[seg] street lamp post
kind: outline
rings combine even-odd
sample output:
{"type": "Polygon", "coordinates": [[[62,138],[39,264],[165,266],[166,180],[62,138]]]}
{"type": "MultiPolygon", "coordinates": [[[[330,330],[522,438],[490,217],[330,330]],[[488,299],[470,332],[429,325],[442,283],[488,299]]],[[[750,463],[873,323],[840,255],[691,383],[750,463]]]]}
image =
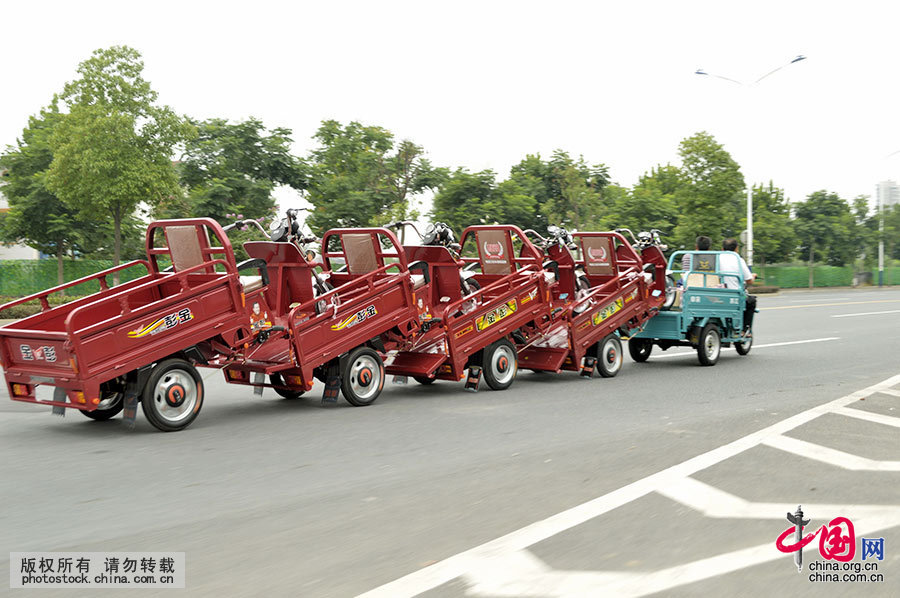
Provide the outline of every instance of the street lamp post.
{"type": "MultiPolygon", "coordinates": [[[[748,266],[752,267],[753,263],[753,211],[752,185],[748,187],[747,202],[747,226],[746,259],[748,266]]],[[[772,70],[755,80],[750,86],[758,84],[763,80],[785,67],[806,59],[804,55],[799,55],[788,62],[772,70]]],[[[738,85],[744,86],[745,84],[740,81],[724,76],[706,72],[702,69],[697,69],[694,73],[698,75],[709,76],[725,80],[738,85]]]]}

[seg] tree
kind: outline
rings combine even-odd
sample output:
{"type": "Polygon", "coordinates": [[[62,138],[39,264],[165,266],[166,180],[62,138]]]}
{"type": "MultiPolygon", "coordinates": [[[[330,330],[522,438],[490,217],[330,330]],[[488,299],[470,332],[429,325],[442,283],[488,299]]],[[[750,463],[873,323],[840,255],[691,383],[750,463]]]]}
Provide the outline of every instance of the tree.
{"type": "Polygon", "coordinates": [[[314,137],[320,145],[311,153],[307,197],[315,209],[308,219],[310,226],[321,231],[337,226],[371,226],[410,216],[410,201],[414,196],[437,187],[446,175],[446,170],[433,167],[425,157],[424,149],[410,141],[401,141],[396,148],[392,134],[385,128],[352,122],[345,126],[333,120],[323,122],[314,137]]]}
{"type": "Polygon", "coordinates": [[[785,199],[783,189],[774,186],[770,181],[767,187],[761,185],[752,187],[753,201],[753,223],[754,233],[753,244],[754,260],[761,266],[767,262],[776,262],[788,260],[796,249],[797,245],[790,216],[790,203],[785,199]]]}
{"type": "Polygon", "coordinates": [[[738,165],[724,148],[709,133],[701,132],[683,140],[679,146],[679,154],[682,160],[681,177],[683,183],[679,188],[676,197],[679,213],[678,224],[675,231],[676,243],[688,247],[693,247],[695,238],[700,235],[710,236],[716,244],[718,239],[737,236],[741,229],[742,221],[744,180],[738,165]]]}
{"type": "Polygon", "coordinates": [[[174,146],[191,136],[194,128],[166,106],[157,105],[157,94],[142,76],[143,63],[137,51],[124,45],[96,51],[78,66],[79,78],[66,84],[62,97],[69,107],[69,113],[63,117],[50,139],[54,157],[48,172],[47,187],[67,205],[96,218],[105,213],[112,217],[114,232],[114,258],[116,265],[120,261],[122,242],[122,224],[142,203],[152,206],[181,192],[171,160],[174,146]]]}
{"type": "Polygon", "coordinates": [[[625,227],[635,232],[653,229],[659,229],[665,239],[671,237],[677,222],[678,215],[675,202],[675,195],[681,183],[679,169],[670,165],[658,166],[642,176],[632,190],[612,185],[604,188],[604,197],[610,205],[610,213],[605,220],[603,228],[610,229],[625,227]]]}
{"type": "Polygon", "coordinates": [[[460,167],[444,181],[434,198],[432,216],[437,221],[445,222],[459,235],[468,225],[490,223],[502,221],[503,217],[501,212],[502,204],[497,201],[497,188],[494,171],[488,170],[472,173],[460,167]]]}
{"type": "Polygon", "coordinates": [[[541,160],[540,154],[527,155],[519,164],[512,167],[509,180],[516,181],[521,188],[534,197],[541,216],[535,223],[539,229],[554,224],[581,230],[593,228],[604,216],[606,207],[602,199],[602,190],[610,183],[608,169],[604,164],[588,165],[581,155],[575,160],[565,151],[556,149],[548,161],[541,160]]]}
{"type": "Polygon", "coordinates": [[[21,242],[46,254],[55,255],[57,259],[57,282],[61,285],[64,281],[63,257],[74,248],[84,250],[83,241],[91,239],[82,235],[76,213],[65,205],[47,188],[47,171],[53,159],[49,138],[62,118],[55,101],[49,106],[41,110],[39,114],[29,118],[28,124],[15,146],[9,146],[0,159],[0,166],[4,171],[4,182],[3,192],[9,201],[10,209],[0,233],[3,240],[10,242],[21,242]]]}
{"type": "Polygon", "coordinates": [[[795,205],[795,227],[800,247],[801,257],[806,257],[809,265],[809,286],[813,287],[813,265],[815,261],[825,261],[828,265],[842,266],[856,257],[858,249],[858,233],[855,220],[849,204],[836,194],[822,190],[810,194],[805,202],[795,205]]]}
{"type": "Polygon", "coordinates": [[[284,128],[266,129],[260,120],[251,118],[231,125],[226,119],[214,119],[191,123],[197,128],[197,136],[187,142],[178,166],[180,183],[189,191],[185,201],[173,200],[162,205],[158,212],[168,217],[187,216],[208,216],[224,224],[228,219],[227,214],[242,214],[246,217],[259,218],[270,215],[275,205],[272,193],[276,185],[286,185],[301,191],[307,187],[306,165],[290,153],[291,130],[284,128]]]}

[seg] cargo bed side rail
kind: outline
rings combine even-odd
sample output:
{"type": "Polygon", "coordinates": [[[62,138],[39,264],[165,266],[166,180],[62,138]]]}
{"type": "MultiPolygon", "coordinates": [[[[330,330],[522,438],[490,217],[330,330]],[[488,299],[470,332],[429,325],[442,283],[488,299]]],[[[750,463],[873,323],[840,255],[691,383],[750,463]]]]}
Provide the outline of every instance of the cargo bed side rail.
{"type": "Polygon", "coordinates": [[[65,283],[37,293],[0,305],[0,312],[10,308],[36,299],[40,301],[42,313],[52,309],[47,299],[48,296],[54,293],[69,289],[94,280],[98,280],[102,292],[109,290],[111,288],[117,289],[130,283],[125,283],[116,287],[109,287],[106,277],[114,273],[119,272],[140,265],[144,266],[148,275],[151,270],[150,264],[147,260],[139,259],[104,270],[98,273],[86,276],[71,282],[65,283]]]}

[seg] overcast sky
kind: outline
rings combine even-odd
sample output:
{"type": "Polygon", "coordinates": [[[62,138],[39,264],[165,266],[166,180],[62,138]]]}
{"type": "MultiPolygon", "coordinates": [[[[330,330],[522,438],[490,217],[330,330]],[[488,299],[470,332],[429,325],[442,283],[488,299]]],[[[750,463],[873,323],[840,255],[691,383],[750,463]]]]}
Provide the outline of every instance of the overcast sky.
{"type": "Polygon", "coordinates": [[[492,168],[502,176],[527,153],[548,154],[558,147],[608,165],[614,181],[627,186],[657,163],[676,163],[679,140],[706,129],[732,153],[750,183],[775,181],[794,202],[821,188],[849,197],[874,194],[876,181],[900,175],[900,145],[897,88],[900,44],[897,2],[724,2],[562,2],[373,1],[365,2],[198,2],[99,2],[84,0],[77,2],[4,2],[0,40],[0,147],[15,142],[27,120],[74,76],[77,64],[97,48],[126,43],[143,53],[146,76],[166,104],[191,117],[261,118],[266,125],[293,128],[296,152],[303,155],[312,145],[310,138],[323,118],[380,125],[425,147],[434,164],[478,170],[492,168]],[[809,59],[783,68],[757,85],[741,85],[693,74],[698,69],[749,83],[800,54],[809,59]]]}

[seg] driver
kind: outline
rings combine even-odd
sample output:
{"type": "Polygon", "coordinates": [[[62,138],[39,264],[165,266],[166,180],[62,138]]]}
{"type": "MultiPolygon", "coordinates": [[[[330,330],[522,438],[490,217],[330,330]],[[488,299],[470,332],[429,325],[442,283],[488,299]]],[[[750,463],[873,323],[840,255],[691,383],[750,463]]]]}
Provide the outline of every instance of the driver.
{"type": "MultiPolygon", "coordinates": [[[[719,265],[720,271],[734,273],[734,276],[723,276],[725,288],[734,289],[741,289],[740,280],[743,280],[745,285],[752,283],[756,278],[756,274],[751,272],[745,260],[737,253],[738,243],[735,239],[728,238],[723,241],[722,248],[725,253],[721,255],[719,265]]],[[[757,303],[756,296],[747,294],[743,318],[745,335],[750,330],[757,303]]]]}

